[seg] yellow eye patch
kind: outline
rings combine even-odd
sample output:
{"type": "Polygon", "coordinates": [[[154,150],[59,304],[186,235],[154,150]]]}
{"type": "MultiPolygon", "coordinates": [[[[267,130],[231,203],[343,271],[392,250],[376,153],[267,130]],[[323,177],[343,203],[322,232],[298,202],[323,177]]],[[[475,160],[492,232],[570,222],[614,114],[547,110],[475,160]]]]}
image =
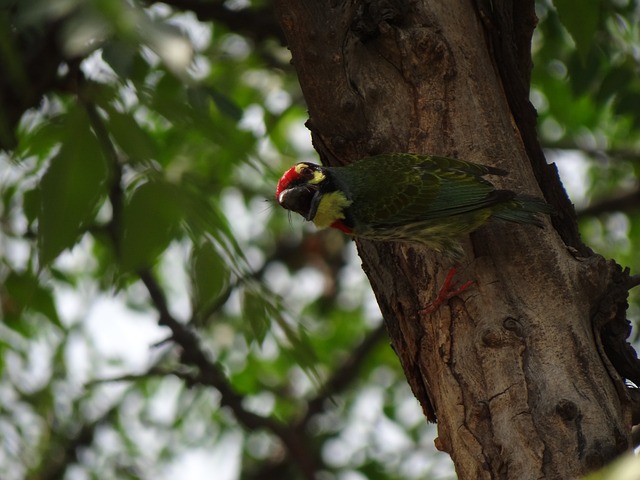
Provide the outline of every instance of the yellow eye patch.
{"type": "Polygon", "coordinates": [[[317,184],[324,180],[326,178],[324,174],[322,172],[318,171],[314,171],[313,174],[313,178],[307,183],[313,184],[317,184]]]}
{"type": "Polygon", "coordinates": [[[295,172],[299,174],[302,178],[308,178],[310,172],[312,177],[307,181],[307,183],[315,185],[323,181],[326,177],[321,171],[317,170],[312,170],[307,163],[301,163],[294,166],[295,172]]]}

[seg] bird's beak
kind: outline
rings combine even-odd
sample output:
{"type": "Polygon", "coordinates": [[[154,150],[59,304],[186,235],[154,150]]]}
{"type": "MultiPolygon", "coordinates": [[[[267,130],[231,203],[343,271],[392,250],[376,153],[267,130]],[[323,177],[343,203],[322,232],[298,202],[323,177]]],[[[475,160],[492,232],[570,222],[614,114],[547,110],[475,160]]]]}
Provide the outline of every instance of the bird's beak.
{"type": "Polygon", "coordinates": [[[281,192],[277,200],[280,205],[284,208],[295,212],[303,216],[307,221],[311,221],[316,215],[321,195],[317,185],[303,184],[286,189],[281,192]]]}

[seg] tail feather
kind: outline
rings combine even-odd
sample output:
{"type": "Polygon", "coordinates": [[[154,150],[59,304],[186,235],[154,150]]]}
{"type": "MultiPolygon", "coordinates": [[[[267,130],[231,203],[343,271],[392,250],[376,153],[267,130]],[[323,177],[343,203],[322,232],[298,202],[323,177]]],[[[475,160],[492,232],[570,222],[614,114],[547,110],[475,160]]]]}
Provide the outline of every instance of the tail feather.
{"type": "Polygon", "coordinates": [[[542,199],[530,196],[521,195],[515,197],[511,200],[496,207],[493,212],[493,217],[512,222],[523,224],[530,224],[540,227],[545,226],[538,214],[552,214],[554,210],[552,206],[547,203],[542,199]]]}

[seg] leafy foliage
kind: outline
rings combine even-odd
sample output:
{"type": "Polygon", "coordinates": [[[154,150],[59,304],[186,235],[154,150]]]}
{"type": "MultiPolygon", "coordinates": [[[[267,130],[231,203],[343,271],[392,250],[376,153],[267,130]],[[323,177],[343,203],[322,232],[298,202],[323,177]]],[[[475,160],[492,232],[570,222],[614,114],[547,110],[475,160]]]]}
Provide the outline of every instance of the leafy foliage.
{"type": "MultiPolygon", "coordinates": [[[[232,14],[243,15],[243,23],[265,19],[265,7],[257,2],[235,12],[214,2],[192,5],[199,17],[168,4],[104,0],[6,2],[0,3],[0,59],[6,67],[0,100],[0,141],[6,150],[0,171],[0,427],[4,440],[0,460],[7,478],[159,478],[182,474],[196,457],[201,468],[230,466],[229,477],[291,479],[312,468],[340,478],[439,478],[452,475],[447,456],[425,459],[435,433],[425,422],[386,341],[379,317],[351,244],[336,232],[311,233],[272,207],[273,186],[280,172],[295,160],[313,157],[303,125],[307,112],[274,24],[271,38],[233,31],[232,14]]],[[[616,194],[638,190],[638,10],[625,2],[583,7],[587,20],[574,22],[575,1],[538,4],[541,20],[534,47],[533,98],[539,110],[542,139],[560,165],[575,165],[583,232],[592,246],[638,271],[638,201],[622,209],[588,211],[616,194]],[[574,163],[556,152],[579,152],[574,163]]]]}
{"type": "MultiPolygon", "coordinates": [[[[640,144],[640,113],[637,45],[640,41],[640,13],[636,2],[616,2],[585,5],[563,1],[555,3],[557,11],[548,3],[540,2],[538,10],[541,20],[534,46],[533,99],[539,114],[540,132],[550,160],[557,160],[561,171],[569,180],[566,184],[577,207],[582,231],[590,246],[606,257],[614,257],[622,265],[638,271],[640,259],[635,253],[640,247],[637,229],[640,224],[640,205],[638,201],[640,166],[638,151],[640,144]],[[578,7],[582,15],[570,15],[578,7]],[[569,39],[569,33],[575,42],[576,48],[569,39]],[[621,199],[610,205],[610,199],[621,199]]],[[[632,291],[632,318],[638,319],[637,294],[632,291]]]]}

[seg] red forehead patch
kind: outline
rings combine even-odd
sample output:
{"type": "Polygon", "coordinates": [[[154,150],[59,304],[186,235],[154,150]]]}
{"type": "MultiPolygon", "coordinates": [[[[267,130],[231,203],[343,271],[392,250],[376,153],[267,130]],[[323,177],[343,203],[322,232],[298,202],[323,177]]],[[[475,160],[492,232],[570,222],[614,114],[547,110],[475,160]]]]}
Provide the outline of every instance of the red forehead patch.
{"type": "Polygon", "coordinates": [[[294,166],[285,172],[278,182],[276,190],[276,199],[278,199],[281,192],[286,189],[289,184],[301,175],[296,171],[296,166],[294,166]]]}

